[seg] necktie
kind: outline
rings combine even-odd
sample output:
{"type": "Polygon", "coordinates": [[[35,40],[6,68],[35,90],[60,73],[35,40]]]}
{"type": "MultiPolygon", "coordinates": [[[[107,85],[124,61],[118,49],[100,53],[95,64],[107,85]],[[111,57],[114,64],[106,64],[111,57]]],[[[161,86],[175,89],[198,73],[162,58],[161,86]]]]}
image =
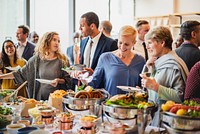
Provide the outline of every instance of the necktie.
{"type": "Polygon", "coordinates": [[[145,55],[145,59],[147,62],[148,58],[148,52],[147,51],[145,42],[142,43],[142,44],[144,48],[145,55]]]}
{"type": "Polygon", "coordinates": [[[90,68],[91,63],[90,59],[91,61],[91,53],[93,41],[91,40],[88,50],[87,54],[88,52],[87,57],[87,58],[86,61],[87,59],[86,63],[86,67],[90,68]]]}

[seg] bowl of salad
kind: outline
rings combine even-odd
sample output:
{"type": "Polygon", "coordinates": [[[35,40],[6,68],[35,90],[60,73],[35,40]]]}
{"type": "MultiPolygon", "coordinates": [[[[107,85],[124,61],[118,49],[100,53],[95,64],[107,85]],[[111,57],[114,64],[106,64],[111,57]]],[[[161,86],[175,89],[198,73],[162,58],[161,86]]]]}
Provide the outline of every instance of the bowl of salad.
{"type": "Polygon", "coordinates": [[[0,106],[0,129],[6,128],[7,125],[11,124],[13,117],[13,113],[14,113],[12,108],[5,106],[0,106]]]}

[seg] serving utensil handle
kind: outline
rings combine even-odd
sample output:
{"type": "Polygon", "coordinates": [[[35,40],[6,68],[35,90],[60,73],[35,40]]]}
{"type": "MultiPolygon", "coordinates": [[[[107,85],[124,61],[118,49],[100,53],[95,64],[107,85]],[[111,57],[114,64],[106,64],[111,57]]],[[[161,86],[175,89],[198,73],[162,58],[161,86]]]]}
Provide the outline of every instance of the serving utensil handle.
{"type": "Polygon", "coordinates": [[[21,87],[24,87],[27,83],[27,81],[26,81],[20,85],[16,90],[13,91],[15,92],[13,92],[9,95],[5,97],[5,100],[7,100],[14,95],[21,89],[23,88],[21,87]]]}

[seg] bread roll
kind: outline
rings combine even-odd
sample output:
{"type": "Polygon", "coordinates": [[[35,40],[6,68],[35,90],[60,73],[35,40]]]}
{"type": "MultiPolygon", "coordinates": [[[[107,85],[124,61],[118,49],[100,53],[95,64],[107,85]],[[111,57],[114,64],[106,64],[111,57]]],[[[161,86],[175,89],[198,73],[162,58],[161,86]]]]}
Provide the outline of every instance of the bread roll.
{"type": "Polygon", "coordinates": [[[101,91],[97,90],[95,91],[89,92],[91,93],[91,97],[94,98],[103,98],[103,93],[102,95],[101,91]]]}
{"type": "Polygon", "coordinates": [[[91,98],[91,94],[89,92],[85,91],[80,91],[76,93],[74,97],[77,98],[91,98]]]}

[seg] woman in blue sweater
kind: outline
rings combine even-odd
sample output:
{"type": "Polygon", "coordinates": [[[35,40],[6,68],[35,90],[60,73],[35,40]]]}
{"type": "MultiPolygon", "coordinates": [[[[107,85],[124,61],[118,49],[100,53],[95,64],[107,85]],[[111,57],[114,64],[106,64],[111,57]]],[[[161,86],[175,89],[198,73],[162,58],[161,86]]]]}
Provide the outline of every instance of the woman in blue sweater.
{"type": "Polygon", "coordinates": [[[145,63],[145,61],[143,57],[139,55],[135,54],[131,51],[133,47],[136,42],[136,37],[137,33],[135,29],[131,26],[123,26],[120,30],[119,34],[118,43],[118,49],[112,52],[107,52],[102,54],[99,59],[97,66],[94,72],[92,81],[87,84],[91,86],[94,88],[105,88],[112,96],[118,94],[122,94],[126,93],[126,92],[119,89],[115,86],[133,86],[131,87],[140,86],[141,84],[141,79],[139,75],[140,74],[145,63]]]}

